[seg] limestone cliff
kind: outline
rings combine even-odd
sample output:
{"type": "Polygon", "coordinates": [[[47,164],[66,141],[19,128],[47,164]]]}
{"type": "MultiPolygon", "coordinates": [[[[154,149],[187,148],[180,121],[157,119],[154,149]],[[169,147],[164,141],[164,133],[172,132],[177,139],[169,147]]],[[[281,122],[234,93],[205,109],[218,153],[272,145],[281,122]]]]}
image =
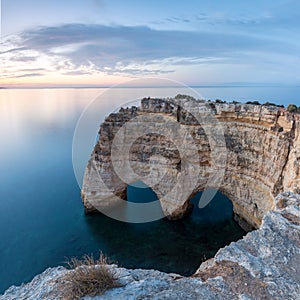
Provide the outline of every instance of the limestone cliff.
{"type": "Polygon", "coordinates": [[[274,199],[278,193],[286,191],[299,192],[300,182],[300,124],[299,115],[294,115],[279,107],[244,104],[215,103],[177,97],[174,99],[142,99],[141,106],[123,109],[108,116],[100,127],[99,138],[85,172],[82,195],[85,211],[90,213],[110,207],[116,206],[120,203],[119,198],[125,199],[127,183],[142,180],[150,186],[159,198],[164,215],[171,219],[181,218],[189,209],[189,198],[199,191],[209,188],[217,188],[232,201],[236,218],[245,229],[250,225],[255,228],[259,227],[265,213],[274,207],[274,199]],[[222,174],[221,181],[214,179],[215,174],[222,174]],[[112,150],[116,154],[117,158],[112,162],[112,150]],[[129,164],[124,163],[128,157],[129,155],[129,164]],[[116,165],[121,170],[116,173],[116,165]],[[131,145],[126,153],[127,144],[131,145]],[[124,125],[128,125],[124,134],[124,125]],[[127,173],[128,168],[133,171],[127,173]]]}

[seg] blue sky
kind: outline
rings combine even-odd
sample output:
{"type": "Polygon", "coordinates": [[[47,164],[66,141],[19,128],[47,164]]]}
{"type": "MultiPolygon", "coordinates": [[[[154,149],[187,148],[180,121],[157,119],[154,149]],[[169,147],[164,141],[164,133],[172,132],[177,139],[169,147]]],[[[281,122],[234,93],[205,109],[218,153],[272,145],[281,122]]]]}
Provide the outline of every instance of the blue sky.
{"type": "Polygon", "coordinates": [[[295,0],[253,1],[186,1],[86,0],[64,1],[10,0],[2,0],[2,34],[0,54],[0,62],[3,67],[1,73],[0,84],[5,86],[26,85],[110,85],[132,78],[139,78],[148,76],[170,78],[190,85],[234,83],[242,82],[266,84],[271,83],[300,84],[300,2],[295,0]]]}

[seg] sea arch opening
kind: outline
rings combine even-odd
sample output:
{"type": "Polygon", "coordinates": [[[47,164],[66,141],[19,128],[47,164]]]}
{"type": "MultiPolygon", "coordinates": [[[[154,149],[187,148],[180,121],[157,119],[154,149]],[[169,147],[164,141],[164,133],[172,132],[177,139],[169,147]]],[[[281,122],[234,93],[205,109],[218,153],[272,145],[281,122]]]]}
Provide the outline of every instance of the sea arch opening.
{"type": "MultiPolygon", "coordinates": [[[[193,197],[188,200],[193,208],[184,218],[176,220],[170,220],[166,217],[162,219],[146,223],[127,223],[124,227],[129,232],[125,234],[129,238],[124,241],[123,250],[119,254],[121,258],[115,257],[123,266],[133,268],[154,268],[161,271],[178,273],[187,276],[192,275],[203,261],[213,257],[219,249],[229,244],[242,238],[246,233],[233,218],[233,202],[218,190],[215,196],[209,204],[203,208],[198,208],[198,203],[201,196],[202,192],[197,192],[193,197]],[[135,240],[135,256],[131,262],[128,256],[130,245],[135,240]]],[[[160,207],[160,202],[156,193],[142,181],[137,181],[127,185],[126,192],[126,200],[130,202],[139,203],[147,203],[156,201],[160,207]]]]}
{"type": "Polygon", "coordinates": [[[256,229],[260,227],[261,219],[257,216],[263,212],[258,212],[259,209],[255,199],[251,199],[251,203],[246,203],[238,195],[234,194],[232,186],[228,186],[226,187],[222,186],[218,188],[213,188],[205,189],[202,187],[200,187],[194,191],[186,201],[184,205],[191,207],[193,211],[195,210],[199,212],[205,211],[205,207],[210,207],[210,202],[214,207],[216,201],[221,201],[222,205],[220,204],[220,209],[225,209],[225,213],[228,217],[228,209],[230,208],[232,218],[244,231],[249,232],[256,229]],[[247,210],[243,207],[247,205],[247,210]],[[226,201],[222,200],[223,197],[226,201]],[[208,202],[206,199],[208,196],[208,202]],[[202,194],[205,192],[206,194],[202,194]]]}
{"type": "Polygon", "coordinates": [[[128,202],[139,203],[146,203],[153,202],[158,200],[158,197],[151,187],[150,187],[145,183],[141,180],[136,180],[138,181],[132,182],[133,183],[127,185],[126,190],[126,199],[128,202]]]}

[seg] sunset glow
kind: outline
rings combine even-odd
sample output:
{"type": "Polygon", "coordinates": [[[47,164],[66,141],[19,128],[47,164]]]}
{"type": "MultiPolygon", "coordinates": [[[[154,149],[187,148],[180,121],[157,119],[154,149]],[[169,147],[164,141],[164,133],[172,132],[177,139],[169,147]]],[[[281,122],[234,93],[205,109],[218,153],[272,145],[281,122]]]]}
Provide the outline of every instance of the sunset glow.
{"type": "Polygon", "coordinates": [[[189,1],[188,6],[181,1],[153,1],[149,3],[133,0],[124,2],[119,0],[107,1],[103,0],[71,1],[64,3],[60,1],[14,0],[2,0],[2,33],[0,57],[1,69],[0,87],[81,86],[110,86],[132,78],[162,77],[177,80],[192,85],[250,83],[268,84],[270,83],[299,84],[300,48],[298,29],[300,22],[300,3],[294,0],[260,1],[256,0],[247,5],[232,1],[189,1]]]}

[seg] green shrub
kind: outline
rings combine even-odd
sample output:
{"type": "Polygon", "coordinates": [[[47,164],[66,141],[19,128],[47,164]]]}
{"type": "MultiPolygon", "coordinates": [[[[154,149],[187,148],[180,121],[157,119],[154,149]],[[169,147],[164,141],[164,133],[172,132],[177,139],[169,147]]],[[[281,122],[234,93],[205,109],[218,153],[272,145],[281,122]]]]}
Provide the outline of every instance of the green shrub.
{"type": "Polygon", "coordinates": [[[293,104],[289,104],[287,108],[287,112],[288,111],[292,113],[297,113],[299,108],[297,108],[297,106],[293,104]]]}
{"type": "Polygon", "coordinates": [[[197,100],[195,98],[189,95],[181,94],[179,94],[175,96],[175,99],[182,99],[193,100],[197,100]]]}
{"type": "Polygon", "coordinates": [[[262,105],[267,106],[272,106],[284,108],[284,105],[280,105],[270,102],[266,102],[262,105]]]}
{"type": "Polygon", "coordinates": [[[246,103],[246,104],[259,105],[261,105],[260,102],[256,101],[249,101],[247,102],[246,103]]]}
{"type": "Polygon", "coordinates": [[[262,105],[269,106],[278,106],[274,103],[270,102],[266,102],[262,105]]]}

